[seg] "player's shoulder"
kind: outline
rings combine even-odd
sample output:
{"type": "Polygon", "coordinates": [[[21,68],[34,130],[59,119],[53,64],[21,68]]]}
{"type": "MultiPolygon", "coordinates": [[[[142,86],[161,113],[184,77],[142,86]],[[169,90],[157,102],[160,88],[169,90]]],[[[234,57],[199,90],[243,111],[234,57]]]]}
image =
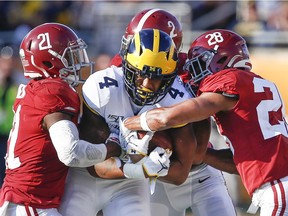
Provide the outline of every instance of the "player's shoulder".
{"type": "Polygon", "coordinates": [[[88,77],[83,86],[83,89],[87,88],[89,86],[99,86],[101,89],[106,87],[115,85],[117,86],[119,85],[119,81],[122,80],[123,75],[121,67],[117,67],[112,65],[112,66],[109,67],[105,69],[94,72],[93,74],[88,77]]]}
{"type": "Polygon", "coordinates": [[[182,96],[181,97],[187,98],[191,97],[190,96],[184,85],[184,84],[181,78],[179,78],[181,77],[177,75],[173,83],[169,92],[171,95],[171,92],[180,92],[178,93],[182,96]]]}
{"type": "Polygon", "coordinates": [[[122,68],[113,66],[112,66],[103,70],[97,71],[91,75],[89,77],[85,82],[82,88],[83,97],[86,105],[95,110],[106,105],[113,99],[117,100],[118,96],[123,89],[123,77],[122,68]]]}
{"type": "Polygon", "coordinates": [[[45,110],[55,111],[64,109],[67,107],[69,107],[77,112],[79,108],[80,104],[80,100],[78,95],[75,89],[66,82],[60,79],[44,79],[32,82],[27,85],[32,89],[27,93],[33,94],[33,99],[34,105],[40,109],[45,110]]]}
{"type": "Polygon", "coordinates": [[[77,94],[76,90],[65,81],[64,81],[60,79],[44,79],[36,81],[35,81],[31,83],[31,88],[34,94],[39,96],[40,97],[50,96],[53,97],[64,97],[68,95],[71,97],[75,97],[77,94]]]}
{"type": "Polygon", "coordinates": [[[191,97],[189,93],[185,88],[179,76],[176,76],[176,77],[170,89],[163,99],[158,103],[160,107],[161,106],[168,106],[176,104],[184,101],[190,98],[191,97]]]}
{"type": "Polygon", "coordinates": [[[238,69],[234,68],[229,68],[210,75],[204,78],[201,83],[201,86],[205,85],[206,86],[214,86],[233,85],[237,82],[238,72],[239,72],[238,69]]]}
{"type": "Polygon", "coordinates": [[[237,95],[241,92],[245,91],[252,86],[252,81],[255,76],[255,74],[254,73],[235,68],[228,68],[206,77],[202,80],[200,85],[199,92],[221,92],[226,94],[227,95],[237,95]]]}

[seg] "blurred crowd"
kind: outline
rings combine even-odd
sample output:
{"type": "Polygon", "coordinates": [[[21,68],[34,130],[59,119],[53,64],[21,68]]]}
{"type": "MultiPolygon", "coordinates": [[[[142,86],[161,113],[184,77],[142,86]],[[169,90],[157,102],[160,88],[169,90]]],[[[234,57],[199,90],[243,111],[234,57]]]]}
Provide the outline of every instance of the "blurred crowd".
{"type": "MultiPolygon", "coordinates": [[[[0,16],[1,20],[0,25],[0,30],[13,30],[23,24],[33,27],[41,23],[49,21],[54,21],[64,23],[74,28],[93,30],[98,21],[92,18],[98,14],[95,13],[101,13],[101,9],[108,3],[118,3],[122,4],[123,8],[131,8],[144,2],[140,1],[127,1],[118,1],[0,1],[0,16]]],[[[197,30],[203,30],[222,27],[232,28],[239,22],[244,22],[248,24],[253,23],[257,23],[261,29],[270,30],[288,30],[288,2],[279,0],[267,1],[252,0],[246,1],[184,1],[183,2],[189,6],[192,14],[193,28],[197,30]],[[203,21],[207,17],[212,17],[213,15],[215,19],[208,22],[200,22],[200,17],[203,21]]],[[[146,1],[148,5],[157,4],[170,3],[168,4],[180,3],[181,1],[161,1],[152,0],[146,1]]],[[[115,13],[117,9],[121,10],[123,9],[113,7],[108,10],[115,13]]],[[[112,21],[117,23],[117,20],[112,21]]]]}
{"type": "Polygon", "coordinates": [[[141,1],[125,1],[120,1],[0,1],[0,44],[6,41],[15,43],[17,46],[21,41],[23,36],[32,28],[44,22],[59,22],[67,25],[77,30],[84,40],[89,42],[91,53],[95,55],[102,53],[113,55],[118,51],[121,37],[128,21],[132,18],[135,13],[143,9],[143,7],[164,7],[172,12],[175,16],[181,20],[185,31],[203,31],[215,28],[224,28],[233,30],[247,36],[257,30],[274,31],[288,31],[288,2],[279,0],[269,1],[258,1],[254,0],[246,1],[177,1],[158,1],[152,0],[143,2],[141,1]]]}

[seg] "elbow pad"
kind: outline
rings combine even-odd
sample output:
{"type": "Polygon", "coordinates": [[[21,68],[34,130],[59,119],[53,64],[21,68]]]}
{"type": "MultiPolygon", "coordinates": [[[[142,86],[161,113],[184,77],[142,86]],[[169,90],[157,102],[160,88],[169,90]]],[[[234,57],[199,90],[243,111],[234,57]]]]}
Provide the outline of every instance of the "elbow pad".
{"type": "Polygon", "coordinates": [[[58,156],[59,160],[67,166],[76,167],[86,167],[94,165],[105,160],[106,159],[107,151],[105,144],[93,144],[89,142],[83,140],[79,140],[79,133],[77,128],[75,124],[68,120],[60,120],[52,125],[49,130],[50,137],[55,148],[58,156]]]}

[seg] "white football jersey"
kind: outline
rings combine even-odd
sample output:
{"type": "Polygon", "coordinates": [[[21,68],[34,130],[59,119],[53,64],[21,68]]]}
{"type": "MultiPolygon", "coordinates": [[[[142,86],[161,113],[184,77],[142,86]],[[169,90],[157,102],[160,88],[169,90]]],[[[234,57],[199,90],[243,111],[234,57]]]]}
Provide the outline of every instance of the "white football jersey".
{"type": "Polygon", "coordinates": [[[138,114],[144,111],[149,110],[156,107],[163,107],[172,105],[181,102],[190,98],[189,94],[183,86],[181,82],[179,77],[177,76],[173,83],[171,88],[164,98],[159,102],[154,105],[147,105],[143,107],[136,106],[129,98],[129,96],[125,89],[122,67],[111,66],[109,68],[96,72],[89,77],[86,81],[82,89],[83,93],[83,97],[87,105],[96,113],[104,117],[111,131],[111,132],[119,134],[119,119],[121,119],[138,114]]]}

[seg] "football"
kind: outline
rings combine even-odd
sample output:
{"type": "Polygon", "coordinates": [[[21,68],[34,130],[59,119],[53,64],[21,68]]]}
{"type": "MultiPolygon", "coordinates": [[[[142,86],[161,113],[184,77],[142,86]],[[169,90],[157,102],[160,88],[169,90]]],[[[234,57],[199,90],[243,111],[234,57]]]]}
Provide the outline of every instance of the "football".
{"type": "MultiPolygon", "coordinates": [[[[171,137],[167,130],[163,130],[165,131],[156,131],[153,136],[149,143],[148,152],[149,153],[155,149],[157,147],[163,147],[161,148],[172,150],[173,148],[173,142],[171,137]]],[[[139,131],[137,132],[138,138],[143,138],[144,136],[147,132],[145,131],[139,131]]]]}
{"type": "MultiPolygon", "coordinates": [[[[167,130],[163,130],[165,131],[156,131],[153,136],[149,143],[148,150],[148,154],[149,154],[157,147],[163,147],[161,148],[172,150],[173,148],[173,142],[171,137],[167,130]]],[[[130,158],[133,163],[136,163],[141,160],[144,156],[139,154],[130,154],[130,158]]],[[[147,132],[145,131],[137,131],[137,135],[139,139],[143,138],[147,132]]]]}

